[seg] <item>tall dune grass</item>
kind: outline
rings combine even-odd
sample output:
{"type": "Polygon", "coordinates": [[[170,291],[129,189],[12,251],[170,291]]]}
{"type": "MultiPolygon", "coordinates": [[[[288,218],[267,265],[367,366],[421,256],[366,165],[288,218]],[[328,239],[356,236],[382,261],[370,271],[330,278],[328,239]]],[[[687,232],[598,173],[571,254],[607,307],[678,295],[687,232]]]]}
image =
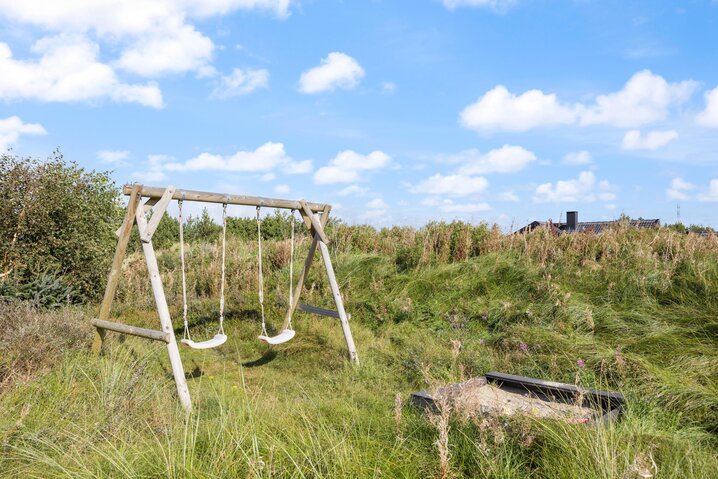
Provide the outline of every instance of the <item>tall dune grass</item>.
{"type": "MultiPolygon", "coordinates": [[[[50,313],[23,313],[25,318],[45,315],[43,321],[84,325],[68,333],[60,326],[52,331],[64,348],[47,348],[49,360],[26,368],[22,380],[12,377],[0,394],[0,471],[7,477],[356,477],[712,478],[718,476],[718,239],[663,230],[636,231],[622,225],[601,235],[555,235],[541,228],[527,235],[504,235],[490,227],[436,223],[421,229],[332,226],[333,255],[362,363],[357,369],[348,363],[340,328],[333,320],[296,313],[297,338],[271,351],[254,339],[259,332],[255,243],[231,239],[228,245],[227,345],[207,352],[181,350],[196,410],[186,418],[177,403],[163,345],[111,335],[106,354],[97,360],[88,354],[92,331],[85,326],[95,311],[63,310],[50,313]],[[433,422],[407,404],[408,393],[481,374],[494,370],[623,391],[628,401],[625,414],[618,423],[591,426],[518,418],[508,419],[437,417],[433,422]]],[[[211,336],[216,326],[219,265],[217,243],[190,243],[188,250],[191,323],[195,337],[211,336]]],[[[132,324],[157,327],[144,259],[133,253],[126,262],[115,314],[132,324]]],[[[268,241],[264,250],[269,329],[279,328],[287,302],[288,242],[268,241]]],[[[182,301],[178,251],[176,244],[157,253],[169,301],[178,328],[182,301]]],[[[333,307],[319,259],[309,275],[303,301],[320,306],[333,307]]],[[[0,365],[20,356],[27,335],[1,334],[0,365]]],[[[301,237],[298,252],[307,248],[309,239],[301,237]]],[[[13,321],[13,313],[0,314],[5,322],[13,321]]]]}

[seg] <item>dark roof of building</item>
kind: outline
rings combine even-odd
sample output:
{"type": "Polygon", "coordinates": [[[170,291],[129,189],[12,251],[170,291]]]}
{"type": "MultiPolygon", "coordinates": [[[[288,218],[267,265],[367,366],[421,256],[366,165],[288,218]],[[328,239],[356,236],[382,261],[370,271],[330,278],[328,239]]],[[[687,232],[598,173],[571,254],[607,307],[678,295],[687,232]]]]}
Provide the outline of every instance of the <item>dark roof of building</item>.
{"type": "MultiPolygon", "coordinates": [[[[530,231],[539,226],[550,224],[554,232],[558,233],[571,232],[588,232],[599,233],[626,220],[613,220],[609,221],[600,221],[578,222],[575,230],[570,230],[567,223],[560,223],[533,221],[517,231],[518,234],[530,231]]],[[[653,228],[660,227],[660,219],[639,219],[637,220],[627,220],[629,225],[636,228],[653,228]]]]}

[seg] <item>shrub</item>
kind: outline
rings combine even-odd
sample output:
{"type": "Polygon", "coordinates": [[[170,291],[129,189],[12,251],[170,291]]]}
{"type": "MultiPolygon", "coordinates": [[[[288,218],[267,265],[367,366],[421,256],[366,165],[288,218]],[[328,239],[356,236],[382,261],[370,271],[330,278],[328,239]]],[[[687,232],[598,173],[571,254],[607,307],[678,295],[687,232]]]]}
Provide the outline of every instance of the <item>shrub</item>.
{"type": "Polygon", "coordinates": [[[117,188],[107,173],[85,170],[73,162],[65,160],[57,150],[45,161],[5,154],[0,157],[0,265],[2,278],[22,285],[41,284],[44,277],[62,278],[64,286],[70,288],[72,301],[85,301],[97,298],[103,287],[116,242],[114,231],[120,223],[121,212],[117,188]]]}

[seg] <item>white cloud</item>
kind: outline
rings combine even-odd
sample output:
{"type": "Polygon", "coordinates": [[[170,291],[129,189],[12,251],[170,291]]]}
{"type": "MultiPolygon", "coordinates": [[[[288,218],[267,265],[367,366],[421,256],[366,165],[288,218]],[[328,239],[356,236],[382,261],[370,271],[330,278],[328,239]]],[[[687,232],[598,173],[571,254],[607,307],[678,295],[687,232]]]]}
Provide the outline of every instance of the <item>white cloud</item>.
{"type": "Polygon", "coordinates": [[[718,128],[718,86],[712,90],[705,93],[705,101],[706,107],[696,118],[697,123],[703,126],[715,128],[718,128]]]}
{"type": "Polygon", "coordinates": [[[377,198],[368,202],[365,206],[370,209],[382,209],[386,210],[388,208],[388,204],[382,199],[381,198],[377,198]]]}
{"type": "Polygon", "coordinates": [[[698,196],[699,201],[706,202],[718,202],[718,179],[710,179],[708,190],[700,195],[698,196]]]}
{"type": "Polygon", "coordinates": [[[290,0],[93,0],[78,1],[72,0],[56,0],[49,2],[42,0],[0,0],[0,14],[11,20],[35,25],[54,31],[66,30],[83,31],[94,30],[98,35],[109,36],[136,35],[149,32],[167,25],[180,24],[187,17],[201,18],[226,14],[238,9],[252,10],[259,9],[272,11],[282,18],[289,14],[290,0]]]}
{"type": "Polygon", "coordinates": [[[488,8],[499,11],[503,11],[516,4],[519,0],[443,0],[443,5],[448,9],[452,11],[458,7],[475,7],[488,8]]]}
{"type": "Polygon", "coordinates": [[[667,196],[672,199],[683,201],[687,201],[689,198],[688,192],[689,192],[695,189],[695,185],[691,183],[686,181],[679,177],[675,177],[671,182],[669,187],[666,191],[667,196]]]}
{"type": "Polygon", "coordinates": [[[628,150],[650,150],[652,151],[660,148],[675,140],[679,137],[678,133],[674,130],[658,131],[650,131],[644,137],[639,130],[630,130],[625,133],[622,143],[622,148],[628,150]]]}
{"type": "Polygon", "coordinates": [[[10,147],[15,144],[21,135],[46,135],[46,130],[42,125],[33,123],[25,123],[17,116],[12,116],[4,119],[0,119],[0,153],[5,151],[10,147]]]}
{"type": "Polygon", "coordinates": [[[213,42],[199,32],[191,25],[182,25],[178,27],[173,27],[144,35],[123,51],[120,57],[115,63],[117,67],[140,75],[153,77],[171,73],[180,73],[188,71],[203,70],[211,59],[214,48],[213,42]]]}
{"type": "Polygon", "coordinates": [[[253,151],[239,151],[229,156],[224,156],[205,152],[182,163],[169,163],[165,165],[166,169],[172,171],[206,171],[249,172],[269,172],[279,167],[296,168],[296,163],[286,154],[283,143],[267,142],[253,151]]]}
{"type": "Polygon", "coordinates": [[[591,153],[585,150],[580,150],[582,151],[571,152],[565,155],[562,161],[562,164],[569,165],[587,165],[593,163],[593,159],[591,153]]]}
{"type": "Polygon", "coordinates": [[[224,99],[248,94],[260,88],[265,88],[268,86],[269,72],[265,69],[253,69],[243,70],[239,68],[234,68],[231,74],[220,78],[219,83],[210,96],[211,98],[224,99]]]}
{"type": "Polygon", "coordinates": [[[23,61],[14,59],[10,47],[5,43],[0,43],[0,89],[0,98],[6,100],[21,100],[32,99],[47,102],[94,101],[108,98],[116,102],[129,102],[157,108],[163,107],[162,95],[156,83],[136,84],[126,84],[119,81],[111,67],[97,61],[99,47],[85,37],[61,35],[42,39],[33,45],[32,51],[41,57],[36,61],[23,61]]]}
{"type": "Polygon", "coordinates": [[[494,173],[510,173],[522,170],[529,164],[537,159],[534,153],[519,146],[505,145],[500,148],[492,150],[485,154],[481,154],[477,149],[471,149],[462,151],[455,155],[451,155],[445,158],[449,162],[462,164],[457,173],[465,175],[470,175],[494,173]]]}
{"type": "Polygon", "coordinates": [[[671,108],[680,105],[688,100],[698,86],[697,82],[690,80],[672,83],[648,70],[644,70],[634,74],[619,91],[597,96],[593,105],[576,104],[571,105],[560,102],[555,94],[547,94],[537,89],[527,91],[519,95],[510,92],[503,85],[499,85],[486,93],[476,102],[467,106],[460,114],[460,122],[463,127],[482,132],[507,131],[525,131],[536,128],[565,125],[582,126],[604,124],[614,127],[627,128],[638,127],[666,119],[671,108]]]}
{"type": "Polygon", "coordinates": [[[294,161],[283,165],[283,173],[291,175],[312,173],[313,167],[313,160],[303,160],[301,161],[294,161]]]}
{"type": "Polygon", "coordinates": [[[147,169],[143,171],[137,171],[132,174],[133,177],[143,182],[152,183],[159,183],[167,180],[167,176],[164,170],[166,163],[173,160],[174,158],[170,156],[161,154],[152,154],[148,156],[148,160],[147,169]]]}
{"type": "Polygon", "coordinates": [[[38,26],[47,31],[85,35],[93,33],[120,50],[120,58],[113,64],[119,68],[142,75],[151,76],[189,71],[206,72],[215,47],[211,39],[199,32],[189,21],[227,14],[238,9],[271,11],[281,18],[288,17],[291,0],[84,0],[54,0],[50,2],[43,0],[0,0],[0,15],[13,22],[38,26]]]}
{"type": "Polygon", "coordinates": [[[355,184],[354,184],[341,189],[335,194],[342,197],[347,196],[364,196],[368,191],[368,189],[359,186],[355,184]]]}
{"type": "Polygon", "coordinates": [[[498,200],[502,201],[511,202],[519,202],[520,198],[517,196],[513,190],[509,190],[502,193],[498,196],[498,200]]]}
{"type": "Polygon", "coordinates": [[[456,204],[450,201],[441,205],[440,208],[443,212],[452,213],[473,213],[485,211],[489,210],[490,208],[489,204],[485,202],[476,203],[460,204],[456,204]]]}
{"type": "Polygon", "coordinates": [[[260,179],[261,181],[266,182],[273,181],[278,176],[274,173],[272,171],[261,176],[260,179]]]}
{"type": "Polygon", "coordinates": [[[410,188],[410,192],[434,195],[459,196],[464,196],[481,193],[488,187],[489,183],[484,177],[475,177],[459,174],[445,176],[437,173],[414,186],[410,188]]]}
{"type": "Polygon", "coordinates": [[[275,185],[274,191],[279,194],[288,194],[291,190],[288,184],[281,184],[276,186],[275,185]]]}
{"type": "Polygon", "coordinates": [[[346,150],[341,152],[325,166],[318,169],[314,176],[315,183],[320,184],[345,183],[352,183],[360,180],[362,172],[384,168],[388,165],[392,158],[382,151],[374,151],[367,155],[362,155],[351,150],[346,150]]]}
{"type": "Polygon", "coordinates": [[[629,79],[621,90],[613,93],[597,96],[595,105],[587,109],[581,116],[581,125],[607,124],[611,126],[624,128],[637,127],[665,119],[671,106],[678,105],[688,100],[697,87],[697,83],[691,80],[684,81],[677,83],[668,83],[663,77],[654,74],[648,70],[644,70],[635,74],[629,79]]]}
{"type": "Polygon", "coordinates": [[[434,208],[446,213],[473,213],[490,210],[489,204],[485,202],[473,203],[456,203],[452,200],[448,198],[443,198],[436,196],[425,197],[421,202],[422,205],[434,208]]]}
{"type": "Polygon", "coordinates": [[[299,82],[299,91],[303,93],[311,94],[334,90],[335,88],[352,89],[356,87],[365,74],[364,70],[355,59],[341,52],[332,52],[325,58],[321,60],[321,65],[313,68],[302,73],[299,82]]]}
{"type": "Polygon", "coordinates": [[[460,114],[460,124],[466,128],[481,131],[524,131],[539,127],[548,127],[575,123],[578,113],[577,106],[560,105],[555,94],[546,94],[539,90],[530,90],[518,96],[510,92],[502,85],[498,85],[480,98],[474,103],[467,106],[460,114]]]}
{"type": "Polygon", "coordinates": [[[590,171],[584,171],[579,174],[578,178],[570,180],[560,180],[555,183],[545,183],[540,185],[536,188],[533,200],[538,203],[549,202],[561,203],[568,202],[575,202],[612,201],[616,196],[614,192],[616,188],[606,181],[597,182],[594,173],[590,171]]]}
{"type": "Polygon", "coordinates": [[[129,156],[129,152],[125,150],[102,150],[97,152],[97,156],[101,162],[109,164],[115,164],[117,165],[124,164],[125,160],[127,160],[129,156]]]}
{"type": "Polygon", "coordinates": [[[365,204],[365,208],[363,212],[360,216],[360,220],[367,221],[372,219],[381,218],[385,217],[388,211],[389,206],[382,198],[377,198],[370,201],[365,204]]]}

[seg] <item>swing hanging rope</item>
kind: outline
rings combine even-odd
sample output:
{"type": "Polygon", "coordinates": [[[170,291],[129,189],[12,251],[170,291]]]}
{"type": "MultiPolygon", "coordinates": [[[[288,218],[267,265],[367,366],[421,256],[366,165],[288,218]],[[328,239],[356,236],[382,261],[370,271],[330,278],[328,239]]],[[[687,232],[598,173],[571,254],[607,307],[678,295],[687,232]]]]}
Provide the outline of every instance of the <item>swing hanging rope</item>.
{"type": "Polygon", "coordinates": [[[262,264],[262,244],[260,206],[257,206],[257,213],[258,249],[258,294],[261,312],[262,332],[258,339],[269,344],[281,344],[290,340],[294,337],[295,333],[292,327],[291,320],[291,313],[293,302],[293,265],[294,255],[295,221],[294,209],[291,212],[291,232],[289,286],[289,317],[287,329],[284,329],[281,333],[274,337],[270,337],[267,332],[264,305],[264,286],[264,282],[262,264]]]}
{"type": "Polygon", "coordinates": [[[212,339],[201,342],[195,342],[190,338],[187,314],[188,307],[187,302],[185,259],[183,227],[183,222],[182,205],[184,197],[183,192],[182,199],[178,201],[180,234],[180,250],[182,274],[183,302],[183,313],[184,333],[181,343],[195,349],[207,349],[219,346],[226,342],[227,337],[223,329],[225,298],[225,280],[226,276],[225,271],[227,210],[227,204],[223,203],[222,240],[221,275],[220,296],[219,326],[217,334],[212,339]]]}
{"type": "Polygon", "coordinates": [[[180,253],[182,278],[183,308],[183,322],[184,326],[183,339],[191,340],[188,322],[188,311],[187,294],[186,281],[185,258],[183,226],[183,209],[184,193],[182,193],[182,198],[178,202],[178,207],[179,213],[178,217],[179,225],[180,253]]]}

